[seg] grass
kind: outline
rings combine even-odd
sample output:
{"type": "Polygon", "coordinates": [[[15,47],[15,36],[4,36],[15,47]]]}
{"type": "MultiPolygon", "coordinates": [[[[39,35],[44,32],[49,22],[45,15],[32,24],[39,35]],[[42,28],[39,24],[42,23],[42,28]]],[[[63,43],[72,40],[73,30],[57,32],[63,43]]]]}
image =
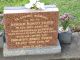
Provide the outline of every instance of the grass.
{"type": "MultiPolygon", "coordinates": [[[[71,13],[73,16],[74,14],[75,20],[72,24],[74,26],[79,26],[80,24],[80,0],[40,0],[46,4],[56,4],[60,11],[60,14],[67,13],[71,13]]],[[[0,11],[2,14],[4,6],[24,6],[27,2],[28,4],[29,0],[0,0],[0,11]]]]}

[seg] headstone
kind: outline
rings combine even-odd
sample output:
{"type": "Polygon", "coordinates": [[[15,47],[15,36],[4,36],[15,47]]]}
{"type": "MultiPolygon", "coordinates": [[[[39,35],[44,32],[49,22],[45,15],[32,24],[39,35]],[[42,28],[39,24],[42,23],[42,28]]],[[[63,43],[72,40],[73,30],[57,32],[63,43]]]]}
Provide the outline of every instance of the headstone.
{"type": "Polygon", "coordinates": [[[5,30],[6,42],[4,45],[4,56],[9,56],[13,55],[11,56],[20,55],[29,55],[44,54],[55,53],[59,53],[61,50],[58,40],[58,20],[59,12],[57,7],[49,6],[45,6],[45,10],[35,10],[27,9],[24,7],[6,7],[4,10],[4,26],[5,30]]]}

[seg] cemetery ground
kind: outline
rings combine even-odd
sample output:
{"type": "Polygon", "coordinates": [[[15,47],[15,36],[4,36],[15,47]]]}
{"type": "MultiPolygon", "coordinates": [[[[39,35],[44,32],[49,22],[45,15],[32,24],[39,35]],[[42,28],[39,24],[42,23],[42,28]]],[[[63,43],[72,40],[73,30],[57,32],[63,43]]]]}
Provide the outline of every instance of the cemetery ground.
{"type": "MultiPolygon", "coordinates": [[[[65,45],[67,44],[61,46],[64,48],[62,50],[62,55],[56,56],[54,56],[54,59],[57,59],[55,58],[60,59],[64,59],[69,60],[70,59],[75,60],[73,59],[79,60],[80,58],[80,52],[79,54],[80,50],[80,31],[79,33],[80,29],[80,0],[49,0],[51,1],[47,0],[41,0],[41,1],[46,3],[44,4],[56,4],[60,11],[60,15],[64,14],[65,13],[69,13],[73,15],[74,17],[74,19],[72,23],[71,24],[73,28],[76,32],[73,32],[73,39],[72,37],[73,41],[71,45],[65,45]]],[[[3,12],[3,7],[6,6],[23,6],[28,2],[30,1],[24,0],[17,0],[17,3],[16,0],[0,0],[0,14],[4,13],[3,12]]],[[[4,59],[9,60],[25,60],[28,58],[25,56],[16,57],[4,58],[1,56],[2,52],[0,52],[0,60],[6,60],[4,59]]],[[[46,60],[46,58],[43,58],[46,56],[41,56],[42,57],[38,58],[39,56],[36,57],[34,55],[34,57],[30,58],[30,55],[28,59],[29,60],[31,60],[29,59],[33,60],[33,58],[35,57],[36,59],[37,60],[44,60],[42,59],[46,60]]],[[[48,56],[47,54],[47,58],[53,60],[53,55],[48,56]]],[[[2,29],[2,25],[0,25],[0,29],[2,29]]]]}

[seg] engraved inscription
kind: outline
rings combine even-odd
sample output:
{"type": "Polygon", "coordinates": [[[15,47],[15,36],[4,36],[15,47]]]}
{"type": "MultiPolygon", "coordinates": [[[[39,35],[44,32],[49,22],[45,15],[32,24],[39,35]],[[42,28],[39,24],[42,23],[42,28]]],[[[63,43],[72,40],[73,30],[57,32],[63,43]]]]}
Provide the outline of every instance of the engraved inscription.
{"type": "Polygon", "coordinates": [[[39,13],[26,13],[12,14],[5,14],[4,18],[4,22],[6,35],[6,39],[8,47],[9,48],[30,48],[39,47],[43,47],[55,45],[57,44],[57,33],[58,35],[57,30],[57,23],[58,13],[56,12],[41,12],[39,13]]]}

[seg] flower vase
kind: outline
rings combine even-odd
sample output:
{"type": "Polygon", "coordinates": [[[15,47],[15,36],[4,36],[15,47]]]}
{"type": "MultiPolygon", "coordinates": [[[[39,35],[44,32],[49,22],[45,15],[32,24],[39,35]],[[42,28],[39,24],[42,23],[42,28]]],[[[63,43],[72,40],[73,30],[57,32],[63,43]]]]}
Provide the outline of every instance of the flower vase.
{"type": "Polygon", "coordinates": [[[3,48],[3,31],[0,31],[0,48],[3,48]]]}
{"type": "Polygon", "coordinates": [[[61,26],[59,29],[59,36],[58,37],[60,42],[62,43],[66,43],[70,44],[72,40],[72,33],[70,28],[68,27],[64,32],[61,26]]]}

